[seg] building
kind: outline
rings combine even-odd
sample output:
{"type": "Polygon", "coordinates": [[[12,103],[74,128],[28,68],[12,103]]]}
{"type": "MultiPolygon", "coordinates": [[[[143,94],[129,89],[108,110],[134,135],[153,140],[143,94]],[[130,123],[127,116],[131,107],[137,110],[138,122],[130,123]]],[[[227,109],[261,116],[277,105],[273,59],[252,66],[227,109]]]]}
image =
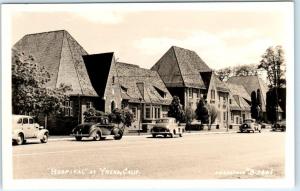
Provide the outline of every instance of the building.
{"type": "Polygon", "coordinates": [[[201,97],[207,97],[207,102],[215,106],[218,110],[218,117],[215,123],[220,125],[222,127],[227,127],[228,125],[227,120],[230,112],[228,102],[229,90],[224,82],[220,81],[214,73],[212,69],[198,56],[196,52],[183,48],[172,46],[157,62],[151,69],[157,71],[172,96],[178,96],[184,108],[190,107],[193,110],[195,110],[199,101],[201,97]]]}
{"type": "MultiPolygon", "coordinates": [[[[229,83],[227,84],[234,84],[243,86],[246,91],[249,95],[250,96],[253,91],[257,92],[258,89],[260,92],[262,104],[262,108],[263,116],[264,121],[267,121],[266,106],[266,94],[268,90],[268,87],[266,83],[260,78],[256,75],[252,75],[254,76],[238,76],[230,77],[227,82],[229,83]]],[[[279,107],[278,116],[279,119],[282,119],[282,114],[283,110],[279,107]]],[[[251,97],[250,100],[251,102],[251,97]]]]}
{"type": "Polygon", "coordinates": [[[130,129],[133,130],[137,130],[141,128],[146,129],[147,125],[151,125],[156,119],[167,116],[168,106],[172,102],[172,97],[165,85],[156,71],[140,68],[139,66],[131,64],[119,62],[116,61],[115,56],[113,52],[90,55],[83,56],[84,61],[93,86],[98,95],[101,99],[100,110],[106,112],[110,112],[116,108],[128,108],[133,112],[135,121],[130,129]]]}
{"type": "MultiPolygon", "coordinates": [[[[31,34],[26,35],[16,43],[13,47],[14,50],[21,52],[27,55],[31,55],[34,57],[35,61],[40,67],[44,67],[50,74],[50,80],[45,86],[49,88],[55,88],[60,86],[60,84],[70,85],[72,87],[72,91],[67,93],[70,97],[70,99],[65,101],[64,117],[50,116],[48,117],[47,126],[50,128],[51,134],[69,134],[72,128],[83,121],[83,113],[89,108],[93,106],[97,106],[100,100],[90,81],[82,56],[88,54],[72,36],[66,30],[58,30],[60,31],[55,31],[31,34]]],[[[41,115],[40,123],[43,124],[45,119],[41,115]]]]}
{"type": "Polygon", "coordinates": [[[230,83],[227,83],[227,86],[230,90],[229,100],[230,108],[230,124],[232,128],[238,128],[239,125],[242,124],[245,119],[251,118],[251,98],[250,96],[242,85],[238,85],[230,83]]]}

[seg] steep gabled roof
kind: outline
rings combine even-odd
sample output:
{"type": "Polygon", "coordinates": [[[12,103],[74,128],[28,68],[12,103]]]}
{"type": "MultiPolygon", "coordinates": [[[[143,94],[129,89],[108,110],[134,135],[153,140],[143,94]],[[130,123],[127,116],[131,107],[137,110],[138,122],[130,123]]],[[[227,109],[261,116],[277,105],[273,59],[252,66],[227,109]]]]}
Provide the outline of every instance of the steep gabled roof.
{"type": "Polygon", "coordinates": [[[266,107],[266,94],[268,90],[267,84],[263,82],[257,75],[252,75],[254,76],[238,76],[230,77],[227,82],[230,83],[234,84],[241,85],[245,88],[248,94],[251,95],[251,91],[255,91],[256,93],[257,89],[260,89],[262,97],[262,110],[265,111],[266,107]]]}
{"type": "Polygon", "coordinates": [[[73,91],[68,94],[74,94],[90,96],[95,96],[97,95],[91,84],[90,80],[83,62],[82,55],[87,55],[87,53],[71,35],[67,31],[63,30],[57,30],[59,31],[54,31],[31,34],[26,35],[13,46],[13,49],[24,53],[28,55],[32,55],[35,59],[35,61],[40,67],[44,67],[50,74],[50,81],[46,85],[46,87],[53,88],[57,87],[61,84],[71,85],[73,90],[73,91]]]}
{"type": "Polygon", "coordinates": [[[165,85],[156,71],[141,68],[136,65],[129,64],[125,63],[117,62],[116,65],[116,69],[118,82],[121,86],[126,87],[126,91],[121,94],[123,99],[127,99],[131,102],[135,102],[139,103],[140,98],[145,103],[167,104],[171,104],[172,97],[165,85]]]}
{"type": "Polygon", "coordinates": [[[199,72],[207,72],[212,71],[200,57],[193,51],[186,49],[174,46],[172,46],[160,59],[151,69],[157,71],[168,88],[169,87],[186,87],[205,88],[205,85],[199,72]]]}
{"type": "Polygon", "coordinates": [[[247,100],[251,101],[251,99],[250,95],[249,95],[244,87],[244,86],[236,84],[230,83],[226,83],[228,88],[229,88],[232,95],[237,95],[247,100]]]}

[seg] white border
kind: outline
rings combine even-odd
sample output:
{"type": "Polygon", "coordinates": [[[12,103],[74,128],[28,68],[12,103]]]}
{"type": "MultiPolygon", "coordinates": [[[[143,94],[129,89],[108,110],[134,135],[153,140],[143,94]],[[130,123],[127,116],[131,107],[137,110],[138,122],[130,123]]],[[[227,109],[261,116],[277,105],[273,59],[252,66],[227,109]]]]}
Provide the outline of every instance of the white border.
{"type": "MultiPolygon", "coordinates": [[[[287,128],[285,149],[286,153],[285,162],[286,166],[285,171],[286,176],[282,179],[228,180],[136,180],[71,180],[67,179],[61,180],[45,179],[17,180],[13,180],[12,171],[12,157],[11,134],[11,106],[11,49],[12,45],[11,38],[11,23],[10,19],[15,10],[25,10],[29,8],[32,10],[40,11],[47,6],[47,11],[54,11],[51,5],[42,5],[38,4],[32,5],[2,5],[2,25],[1,29],[2,35],[2,109],[2,135],[3,187],[5,189],[40,189],[44,188],[51,189],[69,189],[73,188],[80,189],[86,189],[88,184],[90,188],[100,188],[104,189],[113,188],[117,189],[120,188],[124,189],[137,188],[278,188],[290,188],[294,186],[295,165],[294,155],[295,157],[294,134],[294,28],[291,29],[290,34],[286,34],[290,43],[287,49],[287,102],[287,126],[292,128],[287,128]]],[[[215,10],[216,11],[220,10],[224,11],[225,6],[227,11],[238,10],[246,10],[247,8],[255,6],[257,10],[268,11],[268,7],[269,3],[263,3],[259,2],[259,6],[257,6],[258,2],[254,3],[206,3],[184,4],[172,4],[172,8],[177,9],[186,9],[190,10],[195,9],[215,10]]],[[[152,10],[163,10],[170,9],[170,4],[163,3],[159,4],[154,3],[146,4],[132,4],[129,6],[126,4],[112,4],[118,8],[143,11],[143,9],[152,10]]],[[[63,11],[70,10],[77,11],[83,7],[95,5],[91,4],[61,4],[58,11],[63,11]]],[[[275,3],[278,10],[282,6],[290,6],[291,20],[287,21],[287,27],[294,26],[293,9],[293,2],[286,2],[284,3],[275,3]]],[[[106,7],[113,5],[109,4],[96,5],[99,6],[106,7]]]]}

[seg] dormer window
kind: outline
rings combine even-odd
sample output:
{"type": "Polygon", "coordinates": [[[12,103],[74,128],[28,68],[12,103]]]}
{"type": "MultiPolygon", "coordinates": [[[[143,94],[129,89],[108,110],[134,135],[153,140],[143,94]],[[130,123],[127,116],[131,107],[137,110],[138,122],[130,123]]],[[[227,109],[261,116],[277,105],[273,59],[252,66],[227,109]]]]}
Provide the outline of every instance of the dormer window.
{"type": "Polygon", "coordinates": [[[153,86],[158,93],[162,98],[166,98],[166,92],[154,86],[153,86]]]}
{"type": "Polygon", "coordinates": [[[121,90],[123,93],[127,93],[128,90],[129,89],[123,86],[121,86],[121,90]]]}
{"type": "Polygon", "coordinates": [[[115,76],[113,76],[112,79],[112,85],[116,84],[115,83],[115,76]]]}

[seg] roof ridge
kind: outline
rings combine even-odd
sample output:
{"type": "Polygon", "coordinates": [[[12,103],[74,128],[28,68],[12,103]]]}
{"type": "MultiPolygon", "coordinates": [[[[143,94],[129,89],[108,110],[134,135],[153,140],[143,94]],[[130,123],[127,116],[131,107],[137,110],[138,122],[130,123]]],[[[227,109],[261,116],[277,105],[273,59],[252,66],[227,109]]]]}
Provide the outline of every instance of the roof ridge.
{"type": "Polygon", "coordinates": [[[173,52],[175,56],[176,62],[177,65],[179,70],[180,74],[183,84],[184,88],[186,85],[185,86],[185,81],[183,77],[183,76],[179,63],[176,53],[175,48],[175,46],[172,46],[171,49],[173,49],[173,52]]]}
{"type": "Polygon", "coordinates": [[[69,38],[66,37],[67,43],[68,43],[68,47],[70,51],[73,63],[76,73],[80,88],[81,94],[84,94],[82,86],[80,81],[78,72],[76,66],[75,68],[75,63],[76,63],[74,59],[73,52],[71,49],[69,41],[69,38]]]}
{"type": "Polygon", "coordinates": [[[63,46],[65,35],[65,33],[63,33],[63,36],[61,42],[62,40],[61,45],[59,59],[59,64],[58,69],[57,76],[55,84],[56,87],[58,84],[57,85],[60,70],[61,63],[62,53],[63,46]]]}
{"type": "Polygon", "coordinates": [[[35,35],[49,33],[65,32],[67,32],[67,33],[69,32],[64,29],[60,29],[62,30],[56,30],[43,32],[33,33],[28,34],[24,35],[24,37],[27,36],[35,35]]]}

